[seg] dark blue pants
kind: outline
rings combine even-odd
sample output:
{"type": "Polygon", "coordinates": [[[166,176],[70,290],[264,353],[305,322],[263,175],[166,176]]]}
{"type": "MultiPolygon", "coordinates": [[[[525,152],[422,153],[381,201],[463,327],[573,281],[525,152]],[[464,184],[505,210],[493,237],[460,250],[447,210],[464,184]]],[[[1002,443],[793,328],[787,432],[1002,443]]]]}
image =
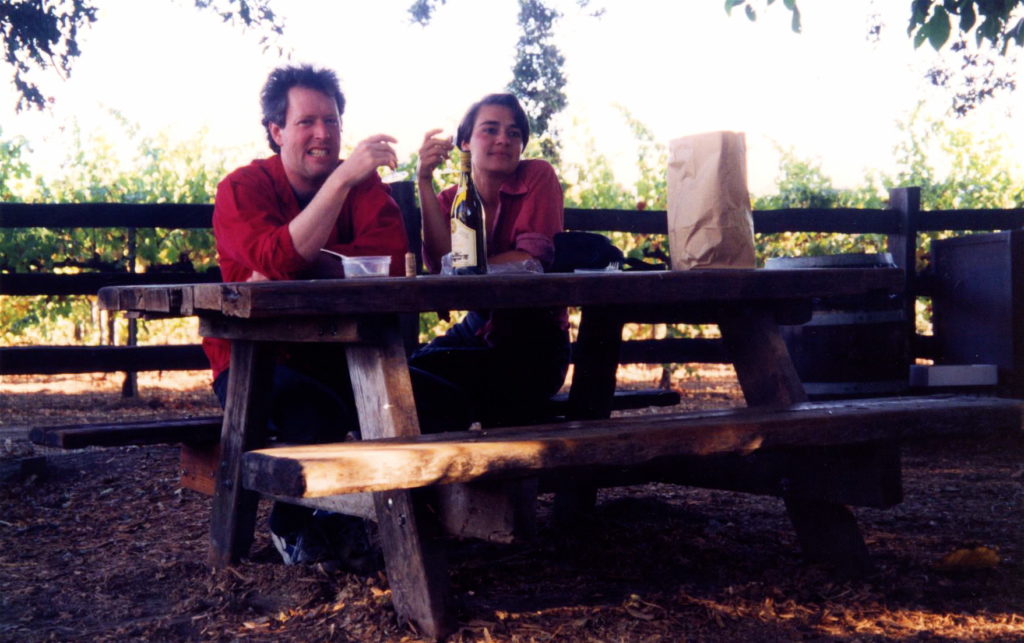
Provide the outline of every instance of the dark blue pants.
{"type": "MultiPolygon", "coordinates": [[[[543,404],[560,389],[564,381],[570,359],[570,346],[567,332],[543,317],[544,312],[555,316],[558,311],[522,311],[522,319],[505,319],[506,327],[512,325],[518,331],[513,335],[499,338],[495,345],[489,345],[481,335],[486,319],[478,312],[470,312],[444,335],[435,339],[412,355],[409,360],[411,367],[434,375],[464,391],[468,400],[470,416],[488,426],[512,425],[535,421],[541,417],[543,404]]],[[[506,315],[517,315],[519,311],[506,311],[506,315]]]]}

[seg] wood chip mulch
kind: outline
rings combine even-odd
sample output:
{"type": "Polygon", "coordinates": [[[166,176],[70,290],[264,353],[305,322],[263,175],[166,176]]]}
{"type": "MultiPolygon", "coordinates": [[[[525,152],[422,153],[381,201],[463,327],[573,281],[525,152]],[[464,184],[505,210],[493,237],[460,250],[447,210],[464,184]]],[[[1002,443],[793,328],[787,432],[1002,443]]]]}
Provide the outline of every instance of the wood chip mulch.
{"type": "MultiPolygon", "coordinates": [[[[545,520],[552,499],[541,498],[540,530],[535,540],[517,545],[453,542],[450,551],[452,588],[458,605],[459,628],[451,641],[1024,641],[1024,437],[989,436],[914,444],[904,450],[904,502],[892,509],[854,509],[878,569],[866,577],[845,579],[803,561],[781,502],[774,498],[656,484],[603,490],[596,512],[570,533],[551,529],[545,520]]],[[[146,392],[141,399],[126,403],[114,393],[23,392],[0,395],[0,618],[0,641],[221,641],[419,641],[416,631],[396,623],[385,574],[363,577],[311,567],[284,567],[261,529],[249,560],[232,569],[213,572],[205,565],[210,499],[177,486],[177,450],[172,447],[131,447],[62,454],[33,450],[17,427],[44,419],[49,423],[194,412],[217,412],[207,392],[146,392]]]]}

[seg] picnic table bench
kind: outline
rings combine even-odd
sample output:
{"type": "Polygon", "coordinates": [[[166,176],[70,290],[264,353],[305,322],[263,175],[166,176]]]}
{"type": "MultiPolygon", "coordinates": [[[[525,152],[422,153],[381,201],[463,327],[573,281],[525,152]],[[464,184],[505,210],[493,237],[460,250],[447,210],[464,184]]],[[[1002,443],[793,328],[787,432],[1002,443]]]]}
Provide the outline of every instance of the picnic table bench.
{"type": "MultiPolygon", "coordinates": [[[[478,494],[491,500],[533,488],[587,489],[631,478],[653,478],[781,495],[806,555],[849,567],[867,565],[867,551],[847,504],[890,506],[900,501],[898,441],[983,427],[1020,428],[1019,403],[995,398],[943,398],[809,404],[777,325],[809,320],[813,297],[901,292],[904,273],[892,268],[806,270],[706,270],[635,273],[504,275],[114,287],[100,290],[101,306],[135,315],[199,315],[201,334],[232,340],[232,360],[211,526],[211,563],[228,566],[246,554],[251,543],[259,494],[370,516],[378,522],[396,612],[431,636],[442,636],[452,625],[442,529],[452,524],[453,498],[478,494]],[[572,422],[549,425],[421,436],[400,333],[399,316],[408,311],[579,305],[578,354],[568,401],[572,422]],[[628,320],[717,324],[749,408],[722,412],[610,418],[622,327],[628,320]],[[272,348],[276,342],[338,342],[345,346],[364,442],[264,450],[267,389],[272,348]]],[[[494,512],[508,512],[510,505],[495,502],[494,512]]]]}

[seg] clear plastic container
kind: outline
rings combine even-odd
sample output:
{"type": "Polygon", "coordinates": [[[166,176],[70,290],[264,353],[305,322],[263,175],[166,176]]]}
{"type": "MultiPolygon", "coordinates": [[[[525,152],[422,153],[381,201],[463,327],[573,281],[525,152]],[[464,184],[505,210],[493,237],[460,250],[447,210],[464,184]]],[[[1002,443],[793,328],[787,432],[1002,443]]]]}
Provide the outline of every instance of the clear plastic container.
{"type": "Polygon", "coordinates": [[[360,278],[385,277],[389,275],[390,264],[391,260],[391,256],[346,256],[342,260],[345,276],[345,278],[360,278]]]}

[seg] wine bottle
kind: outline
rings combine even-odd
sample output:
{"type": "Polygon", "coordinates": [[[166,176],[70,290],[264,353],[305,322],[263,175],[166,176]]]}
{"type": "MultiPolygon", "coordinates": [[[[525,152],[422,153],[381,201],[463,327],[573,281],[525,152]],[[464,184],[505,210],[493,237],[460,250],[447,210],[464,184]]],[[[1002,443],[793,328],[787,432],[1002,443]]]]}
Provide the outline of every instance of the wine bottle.
{"type": "Polygon", "coordinates": [[[485,274],[487,270],[486,254],[487,250],[483,206],[472,180],[471,171],[471,153],[464,150],[461,157],[461,174],[456,195],[451,208],[451,256],[453,272],[460,275],[469,274],[485,274]]]}

